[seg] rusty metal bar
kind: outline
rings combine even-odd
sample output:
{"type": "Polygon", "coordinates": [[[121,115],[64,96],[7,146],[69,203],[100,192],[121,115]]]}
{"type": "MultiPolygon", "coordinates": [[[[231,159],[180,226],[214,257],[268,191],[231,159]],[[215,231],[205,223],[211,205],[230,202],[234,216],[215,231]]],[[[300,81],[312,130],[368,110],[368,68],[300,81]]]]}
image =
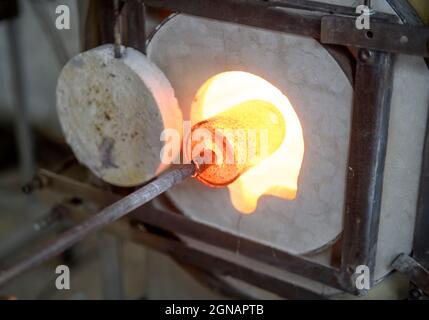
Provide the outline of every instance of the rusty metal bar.
{"type": "Polygon", "coordinates": [[[0,272],[0,286],[21,273],[59,254],[89,234],[94,232],[117,220],[147,202],[174,186],[193,174],[195,169],[194,165],[185,165],[164,174],[150,183],[116,202],[104,209],[100,212],[76,226],[66,231],[56,238],[47,243],[34,254],[15,265],[7,269],[0,272]]]}
{"type": "MultiPolygon", "coordinates": [[[[304,10],[311,11],[317,11],[326,14],[335,14],[351,16],[359,16],[356,12],[356,8],[352,6],[347,6],[316,1],[308,0],[267,0],[266,2],[271,6],[304,10]]],[[[397,18],[393,15],[380,12],[376,12],[374,15],[375,18],[384,19],[392,21],[397,21],[397,18]]],[[[371,6],[370,3],[365,5],[371,6]]]]}
{"type": "Polygon", "coordinates": [[[339,44],[343,45],[389,52],[406,54],[429,57],[429,28],[427,27],[372,21],[370,23],[370,29],[366,29],[358,30],[355,25],[356,19],[347,17],[335,16],[326,16],[321,19],[321,42],[328,44],[339,44]]]}
{"type": "Polygon", "coordinates": [[[277,31],[285,32],[317,38],[320,38],[320,16],[304,11],[299,11],[291,12],[265,1],[257,1],[253,0],[249,1],[237,0],[212,0],[208,1],[194,0],[143,0],[146,5],[158,8],[166,9],[202,17],[210,18],[222,21],[235,23],[277,31]]]}
{"type": "MultiPolygon", "coordinates": [[[[358,16],[354,7],[327,3],[323,3],[318,1],[304,0],[210,0],[210,2],[221,3],[222,5],[218,10],[218,14],[222,14],[226,8],[238,5],[245,5],[259,11],[260,16],[261,15],[265,14],[264,9],[284,9],[282,10],[291,9],[306,11],[307,13],[318,14],[336,14],[346,16],[358,16]]],[[[195,3],[198,2],[200,3],[205,1],[197,0],[143,0],[141,1],[151,6],[185,13],[199,15],[208,17],[206,13],[199,13],[208,6],[204,4],[199,8],[195,8],[195,3]],[[196,9],[192,9],[194,13],[189,12],[189,7],[193,7],[196,9]]],[[[395,22],[399,20],[395,15],[379,12],[375,12],[372,18],[388,21],[395,22]]],[[[218,18],[216,19],[223,20],[222,18],[218,18]]]]}
{"type": "Polygon", "coordinates": [[[344,286],[354,287],[353,276],[358,265],[367,265],[372,273],[375,263],[381,202],[382,187],[384,172],[384,165],[386,153],[392,87],[393,59],[392,54],[361,49],[358,54],[353,107],[351,135],[349,149],[349,153],[345,208],[341,270],[343,276],[344,286]]]}
{"type": "Polygon", "coordinates": [[[417,213],[415,223],[413,246],[413,257],[426,268],[429,269],[429,116],[427,122],[422,164],[421,171],[419,193],[417,207],[417,213]]]}
{"type": "Polygon", "coordinates": [[[124,4],[125,3],[119,0],[114,0],[114,16],[115,16],[113,29],[114,39],[114,57],[118,59],[122,57],[121,47],[122,43],[122,11],[124,4]]]}

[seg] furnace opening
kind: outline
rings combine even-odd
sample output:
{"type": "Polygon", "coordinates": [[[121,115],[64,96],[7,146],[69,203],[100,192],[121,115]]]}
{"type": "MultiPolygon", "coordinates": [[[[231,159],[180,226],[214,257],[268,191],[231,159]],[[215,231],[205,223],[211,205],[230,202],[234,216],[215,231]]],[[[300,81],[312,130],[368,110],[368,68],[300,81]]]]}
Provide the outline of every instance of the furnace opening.
{"type": "MultiPolygon", "coordinates": [[[[236,179],[227,185],[232,203],[237,210],[243,213],[251,213],[256,209],[259,198],[263,195],[270,195],[289,200],[295,199],[298,189],[298,180],[304,153],[304,142],[301,124],[295,111],[286,95],[268,81],[256,75],[247,72],[231,71],[218,74],[207,80],[199,89],[194,97],[191,109],[191,122],[193,126],[202,121],[214,118],[236,108],[248,104],[247,108],[253,106],[268,105],[274,107],[281,115],[284,121],[283,126],[285,131],[281,136],[281,140],[267,157],[249,167],[236,179]]],[[[242,110],[243,118],[252,114],[242,110]]],[[[255,119],[255,123],[259,123],[259,119],[255,119]]]]}

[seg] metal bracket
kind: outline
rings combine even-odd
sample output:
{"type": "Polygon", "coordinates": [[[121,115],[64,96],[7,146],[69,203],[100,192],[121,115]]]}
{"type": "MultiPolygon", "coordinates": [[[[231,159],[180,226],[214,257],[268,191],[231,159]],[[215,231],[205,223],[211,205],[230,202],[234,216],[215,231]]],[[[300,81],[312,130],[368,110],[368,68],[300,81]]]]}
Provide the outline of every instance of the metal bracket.
{"type": "Polygon", "coordinates": [[[355,24],[356,20],[355,18],[336,16],[331,15],[322,17],[321,22],[321,42],[327,44],[338,44],[362,48],[367,48],[382,51],[429,57],[429,28],[421,26],[405,25],[376,21],[371,21],[369,30],[362,29],[362,30],[357,29],[355,24]]]}

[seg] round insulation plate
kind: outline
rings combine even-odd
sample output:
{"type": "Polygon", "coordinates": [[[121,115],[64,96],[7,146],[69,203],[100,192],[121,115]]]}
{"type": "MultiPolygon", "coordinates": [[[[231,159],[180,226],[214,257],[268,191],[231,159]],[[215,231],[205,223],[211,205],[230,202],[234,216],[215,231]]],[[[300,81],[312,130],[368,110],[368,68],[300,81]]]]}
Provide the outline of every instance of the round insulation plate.
{"type": "Polygon", "coordinates": [[[181,134],[182,115],[170,83],[160,70],[141,53],[131,48],[122,48],[122,58],[115,59],[113,45],[105,45],[80,54],[69,61],[62,70],[57,87],[57,108],[59,117],[66,139],[79,161],[88,167],[95,174],[107,182],[119,186],[133,186],[138,185],[152,178],[167,166],[161,162],[163,142],[159,138],[166,128],[175,129],[181,134]]]}

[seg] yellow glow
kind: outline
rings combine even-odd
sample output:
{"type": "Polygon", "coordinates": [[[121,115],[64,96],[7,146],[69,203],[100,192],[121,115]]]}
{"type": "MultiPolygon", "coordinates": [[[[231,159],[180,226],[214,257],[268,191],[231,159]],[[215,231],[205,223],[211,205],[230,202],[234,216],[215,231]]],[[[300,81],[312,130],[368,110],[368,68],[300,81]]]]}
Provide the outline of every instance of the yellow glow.
{"type": "Polygon", "coordinates": [[[258,164],[276,151],[282,145],[285,134],[285,122],[283,116],[277,108],[272,104],[262,100],[247,100],[193,126],[190,143],[192,153],[190,158],[197,162],[200,166],[196,178],[207,185],[214,187],[223,187],[229,185],[248,169],[258,164]]]}
{"type": "Polygon", "coordinates": [[[286,130],[282,144],[266,159],[244,172],[241,176],[228,186],[232,203],[237,210],[243,213],[251,213],[256,209],[258,200],[262,195],[271,195],[290,200],[295,199],[298,188],[297,184],[304,153],[304,143],[302,129],[299,119],[288,99],[282,92],[267,81],[255,75],[244,72],[233,71],[219,74],[209,79],[198,91],[194,99],[191,110],[191,121],[193,125],[199,122],[213,117],[235,106],[251,100],[260,100],[275,106],[283,116],[286,130]]]}

